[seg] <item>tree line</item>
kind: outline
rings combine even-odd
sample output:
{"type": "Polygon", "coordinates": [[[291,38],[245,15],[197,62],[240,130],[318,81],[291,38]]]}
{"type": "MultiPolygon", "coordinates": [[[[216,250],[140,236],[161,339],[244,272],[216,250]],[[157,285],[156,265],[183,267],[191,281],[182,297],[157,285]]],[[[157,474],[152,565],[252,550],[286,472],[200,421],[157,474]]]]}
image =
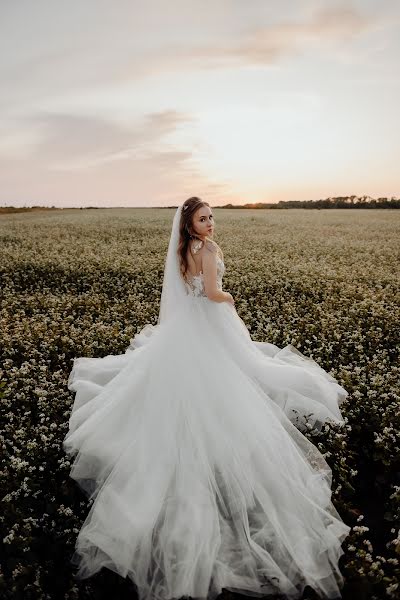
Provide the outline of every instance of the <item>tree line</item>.
{"type": "Polygon", "coordinates": [[[335,197],[330,197],[326,199],[312,200],[298,200],[280,201],[276,203],[247,203],[239,205],[227,204],[217,208],[230,208],[237,209],[244,208],[261,209],[270,208],[275,209],[298,208],[314,209],[329,208],[345,208],[354,209],[365,208],[369,209],[376,208],[380,208],[384,209],[389,208],[400,208],[400,198],[392,197],[382,197],[375,199],[369,196],[361,196],[351,195],[353,196],[335,197]]]}

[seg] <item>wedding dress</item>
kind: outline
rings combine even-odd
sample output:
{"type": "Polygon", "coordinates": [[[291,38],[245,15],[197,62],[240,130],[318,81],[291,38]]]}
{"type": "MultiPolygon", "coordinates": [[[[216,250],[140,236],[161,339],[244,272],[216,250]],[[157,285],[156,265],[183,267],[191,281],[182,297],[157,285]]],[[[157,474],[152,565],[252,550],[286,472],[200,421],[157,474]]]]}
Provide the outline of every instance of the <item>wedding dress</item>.
{"type": "MultiPolygon", "coordinates": [[[[63,448],[73,458],[70,475],[94,502],[78,535],[71,563],[80,566],[75,578],[87,578],[104,567],[131,578],[137,587],[140,600],[167,600],[184,596],[214,599],[223,589],[258,597],[279,593],[289,599],[300,598],[307,584],[323,597],[340,599],[343,579],[337,563],[343,552],[341,544],[350,531],[331,502],[331,471],[321,452],[301,433],[307,419],[319,429],[327,420],[344,423],[339,407],[349,393],[316,363],[290,345],[282,349],[268,342],[254,342],[234,307],[226,302],[217,303],[206,298],[202,273],[183,282],[176,254],[181,206],[175,213],[165,269],[158,325],[147,324],[131,341],[124,354],[99,358],[75,357],[67,387],[76,393],[63,448]]],[[[225,264],[217,257],[217,285],[221,290],[225,264]]]]}

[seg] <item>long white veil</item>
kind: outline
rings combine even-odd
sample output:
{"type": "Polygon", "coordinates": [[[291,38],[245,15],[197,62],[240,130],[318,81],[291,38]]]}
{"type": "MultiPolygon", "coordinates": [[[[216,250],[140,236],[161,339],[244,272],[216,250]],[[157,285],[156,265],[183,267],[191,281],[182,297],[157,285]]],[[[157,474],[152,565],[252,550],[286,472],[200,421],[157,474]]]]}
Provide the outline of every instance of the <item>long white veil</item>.
{"type": "Polygon", "coordinates": [[[177,255],[179,240],[179,228],[182,208],[181,204],[177,209],[174,216],[168,249],[165,264],[159,314],[156,326],[148,323],[131,339],[128,347],[125,352],[130,352],[139,347],[147,343],[151,336],[155,334],[159,326],[165,323],[169,319],[180,311],[187,296],[183,279],[180,272],[180,266],[178,254],[177,255]]]}
{"type": "Polygon", "coordinates": [[[183,279],[180,272],[180,266],[178,254],[177,255],[179,240],[179,228],[182,209],[182,204],[177,209],[173,220],[171,234],[167,254],[165,265],[160,305],[160,309],[158,319],[158,324],[162,324],[179,310],[187,295],[183,279]]]}

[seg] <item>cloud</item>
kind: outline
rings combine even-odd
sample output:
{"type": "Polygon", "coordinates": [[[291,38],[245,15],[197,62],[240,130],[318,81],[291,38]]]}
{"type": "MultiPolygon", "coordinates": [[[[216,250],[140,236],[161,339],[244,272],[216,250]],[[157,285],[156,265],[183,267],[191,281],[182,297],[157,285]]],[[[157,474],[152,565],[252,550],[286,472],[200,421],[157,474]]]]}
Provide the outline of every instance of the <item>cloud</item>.
{"type": "Polygon", "coordinates": [[[24,127],[36,132],[36,143],[31,145],[30,155],[23,154],[18,160],[15,153],[0,159],[1,201],[5,203],[30,204],[50,204],[66,206],[93,204],[106,206],[117,205],[170,205],[183,200],[186,196],[203,194],[212,202],[220,201],[229,188],[228,182],[211,180],[196,166],[191,150],[178,150],[164,140],[181,125],[193,120],[190,115],[171,110],[146,114],[127,127],[104,119],[42,112],[22,119],[24,127]]]}
{"type": "Polygon", "coordinates": [[[279,62],[284,56],[297,54],[311,45],[317,45],[322,48],[331,42],[347,42],[363,33],[378,27],[385,20],[374,16],[368,16],[350,7],[332,7],[319,8],[310,18],[296,20],[284,18],[276,23],[248,28],[230,39],[223,38],[217,42],[210,40],[206,43],[188,43],[183,51],[182,46],[176,43],[170,44],[159,52],[151,53],[139,64],[135,58],[121,65],[114,75],[117,80],[131,80],[160,73],[186,71],[184,70],[232,68],[236,66],[271,65],[279,62]]]}
{"type": "Polygon", "coordinates": [[[193,195],[204,197],[214,205],[232,198],[232,184],[218,178],[217,182],[191,165],[191,154],[187,152],[168,151],[162,152],[155,150],[149,156],[134,160],[130,158],[126,158],[97,165],[84,169],[73,169],[66,172],[59,170],[48,170],[45,165],[34,160],[26,161],[4,160],[0,162],[1,204],[30,205],[81,206],[85,205],[108,206],[162,206],[176,204],[193,195]]]}
{"type": "Polygon", "coordinates": [[[229,68],[237,66],[270,65],[278,62],[285,56],[297,54],[315,43],[322,48],[329,42],[346,42],[386,21],[385,13],[372,15],[347,5],[317,6],[311,14],[304,14],[304,4],[300,3],[303,11],[291,12],[286,8],[284,14],[266,7],[264,3],[246,4],[247,18],[240,11],[240,5],[230,2],[210,6],[209,14],[192,4],[184,10],[183,4],[174,2],[168,10],[161,4],[155,15],[149,14],[149,7],[125,4],[117,14],[92,5],[92,10],[76,7],[63,21],[49,3],[39,27],[29,27],[30,20],[15,9],[14,19],[10,22],[10,32],[4,31],[7,40],[0,63],[3,86],[1,106],[6,107],[12,97],[19,103],[33,102],[45,95],[49,96],[98,85],[126,82],[139,82],[147,77],[160,74],[229,68]],[[10,52],[12,45],[21,33],[20,24],[27,35],[17,52],[10,52]],[[48,29],[49,37],[40,37],[48,29]],[[97,12],[95,21],[93,11],[97,12]]]}
{"type": "MultiPolygon", "coordinates": [[[[31,132],[32,138],[36,138],[36,143],[31,145],[30,153],[37,161],[45,163],[54,169],[64,170],[82,168],[125,158],[142,159],[155,155],[162,156],[163,142],[164,138],[175,131],[181,125],[193,121],[192,116],[172,110],[146,114],[129,126],[123,126],[115,122],[101,118],[75,115],[51,113],[43,111],[19,119],[18,124],[19,128],[31,132]]],[[[7,148],[3,146],[3,154],[7,156],[7,148]]]]}
{"type": "Polygon", "coordinates": [[[331,41],[347,41],[372,27],[374,22],[370,19],[351,9],[325,9],[319,11],[309,22],[284,23],[273,26],[262,27],[254,31],[250,40],[237,52],[237,56],[242,58],[244,62],[251,64],[266,64],[277,62],[282,56],[296,53],[317,42],[322,46],[331,41]]]}

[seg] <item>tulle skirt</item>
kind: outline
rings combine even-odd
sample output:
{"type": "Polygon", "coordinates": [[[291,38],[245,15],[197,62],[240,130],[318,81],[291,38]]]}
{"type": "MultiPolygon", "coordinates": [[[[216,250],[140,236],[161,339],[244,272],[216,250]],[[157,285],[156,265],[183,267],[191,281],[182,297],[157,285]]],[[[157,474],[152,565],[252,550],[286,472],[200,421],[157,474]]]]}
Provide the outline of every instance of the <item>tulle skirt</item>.
{"type": "Polygon", "coordinates": [[[337,562],[343,553],[341,543],[350,531],[331,502],[331,470],[320,452],[301,432],[307,418],[317,429],[328,421],[344,422],[339,407],[348,394],[324,369],[290,345],[282,349],[268,342],[254,342],[232,305],[190,296],[177,316],[157,326],[148,325],[132,339],[125,353],[97,358],[75,358],[67,386],[76,393],[63,448],[73,459],[70,475],[94,502],[78,535],[71,563],[79,567],[75,578],[87,578],[105,566],[136,583],[140,600],[167,600],[184,596],[213,599],[224,589],[259,597],[279,593],[291,599],[300,598],[307,584],[324,598],[340,598],[343,579],[337,562]]]}

